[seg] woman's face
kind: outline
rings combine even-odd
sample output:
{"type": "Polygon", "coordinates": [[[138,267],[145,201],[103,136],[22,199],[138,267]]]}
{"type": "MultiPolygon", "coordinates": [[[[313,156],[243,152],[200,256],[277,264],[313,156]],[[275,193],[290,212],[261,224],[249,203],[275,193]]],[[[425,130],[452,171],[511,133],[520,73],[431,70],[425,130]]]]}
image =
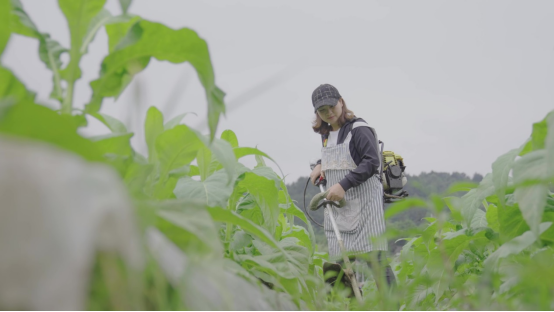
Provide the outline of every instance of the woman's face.
{"type": "Polygon", "coordinates": [[[337,104],[333,107],[327,105],[325,106],[320,107],[317,111],[317,113],[324,122],[329,123],[334,129],[337,124],[338,126],[338,120],[339,118],[342,114],[342,110],[343,106],[341,101],[339,100],[337,104]]]}

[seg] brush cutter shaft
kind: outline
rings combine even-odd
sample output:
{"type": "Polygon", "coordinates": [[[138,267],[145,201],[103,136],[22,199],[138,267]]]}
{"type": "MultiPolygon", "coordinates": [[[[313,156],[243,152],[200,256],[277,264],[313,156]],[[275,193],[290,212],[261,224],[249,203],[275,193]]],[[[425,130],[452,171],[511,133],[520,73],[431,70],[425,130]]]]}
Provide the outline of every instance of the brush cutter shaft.
{"type": "MultiPolygon", "coordinates": [[[[341,252],[343,256],[343,260],[346,266],[345,274],[347,274],[350,278],[352,283],[352,287],[355,295],[357,299],[361,304],[362,298],[354,272],[351,264],[346,252],[346,248],[344,246],[341,235],[335,220],[333,212],[333,208],[331,204],[327,204],[324,210],[327,210],[327,214],[330,219],[333,229],[338,241],[341,252]]],[[[326,191],[324,185],[319,184],[320,189],[323,194],[326,191]]],[[[324,201],[328,201],[325,198],[324,201]]]]}

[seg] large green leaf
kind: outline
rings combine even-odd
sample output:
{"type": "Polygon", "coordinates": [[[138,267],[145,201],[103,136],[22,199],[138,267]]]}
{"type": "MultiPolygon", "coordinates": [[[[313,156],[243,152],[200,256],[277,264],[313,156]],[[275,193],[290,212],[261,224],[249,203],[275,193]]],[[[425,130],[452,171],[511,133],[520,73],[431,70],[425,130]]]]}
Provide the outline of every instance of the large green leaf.
{"type": "Polygon", "coordinates": [[[525,221],[517,204],[513,206],[498,207],[498,212],[500,228],[500,232],[501,236],[504,241],[510,240],[520,235],[529,230],[529,227],[525,221]]]}
{"type": "Polygon", "coordinates": [[[235,133],[231,130],[227,129],[228,130],[223,131],[220,138],[230,143],[233,149],[239,146],[238,140],[235,133]]]}
{"type": "Polygon", "coordinates": [[[92,42],[96,34],[100,28],[108,24],[116,23],[120,23],[127,22],[133,19],[133,17],[124,15],[120,16],[114,16],[108,11],[102,8],[90,22],[88,26],[87,31],[83,38],[83,42],[79,52],[84,55],[87,52],[89,44],[92,42]]]}
{"type": "Polygon", "coordinates": [[[239,186],[247,190],[255,199],[262,211],[264,218],[264,226],[270,233],[274,234],[280,210],[278,195],[278,190],[275,186],[274,181],[250,172],[246,172],[244,178],[244,179],[239,182],[239,186]]]}
{"type": "Polygon", "coordinates": [[[226,183],[225,172],[221,171],[218,171],[203,181],[196,181],[189,177],[182,178],[178,181],[174,191],[175,194],[178,199],[202,201],[206,205],[210,207],[218,206],[227,207],[227,201],[233,190],[233,185],[226,183]]]}
{"type": "Polygon", "coordinates": [[[387,208],[384,213],[385,219],[389,219],[394,216],[400,213],[409,209],[420,207],[426,208],[427,207],[427,203],[423,200],[419,198],[407,198],[407,199],[400,201],[389,206],[387,208]]]}
{"type": "Polygon", "coordinates": [[[547,161],[547,177],[550,182],[554,183],[554,110],[547,115],[546,119],[548,127],[547,134],[545,141],[545,145],[546,155],[545,157],[547,161]]]}
{"type": "Polygon", "coordinates": [[[489,172],[484,178],[476,189],[473,189],[463,196],[461,200],[462,208],[461,213],[463,217],[466,224],[470,226],[474,216],[475,212],[479,207],[484,199],[494,194],[495,190],[493,183],[493,176],[489,172]]]}
{"type": "Polygon", "coordinates": [[[487,227],[488,225],[486,214],[483,210],[478,209],[476,210],[471,223],[471,228],[478,228],[487,227]]]}
{"type": "Polygon", "coordinates": [[[10,0],[0,0],[0,55],[2,54],[8,42],[11,33],[10,28],[10,13],[11,9],[10,0]]]}
{"type": "Polygon", "coordinates": [[[124,156],[132,157],[133,153],[133,150],[130,143],[130,140],[134,133],[114,133],[109,135],[98,136],[90,138],[95,144],[100,152],[104,154],[112,154],[124,156]]]}
{"type": "Polygon", "coordinates": [[[262,254],[258,256],[244,255],[236,255],[236,257],[239,261],[248,263],[252,262],[258,265],[257,268],[266,272],[271,271],[271,273],[286,279],[301,278],[308,273],[309,259],[309,254],[308,249],[302,246],[298,245],[296,238],[290,237],[284,239],[279,242],[279,246],[284,250],[289,257],[288,259],[280,250],[272,248],[263,248],[265,244],[260,241],[253,241],[253,243],[262,254]],[[294,259],[296,261],[290,261],[290,259],[294,259]]]}
{"type": "Polygon", "coordinates": [[[119,120],[115,118],[105,114],[99,113],[91,113],[93,114],[89,114],[101,122],[105,125],[114,133],[127,133],[127,129],[125,125],[119,120]]]}
{"type": "MultiPolygon", "coordinates": [[[[486,220],[488,224],[489,227],[496,232],[500,232],[500,225],[498,213],[498,209],[499,209],[496,205],[492,204],[489,204],[486,213],[486,220]]],[[[502,209],[504,208],[499,208],[502,209]]]]}
{"type": "Polygon", "coordinates": [[[12,104],[21,103],[33,103],[34,99],[34,94],[28,91],[23,83],[21,83],[17,77],[9,70],[1,66],[0,67],[0,81],[3,81],[0,84],[0,99],[5,99],[11,101],[12,104]]]}
{"type": "Polygon", "coordinates": [[[80,136],[77,132],[77,128],[69,116],[62,116],[48,108],[40,105],[32,104],[17,104],[10,108],[9,110],[0,122],[0,132],[22,137],[38,140],[50,143],[63,149],[71,151],[89,160],[102,161],[101,153],[93,142],[80,136]]]}
{"type": "Polygon", "coordinates": [[[142,29],[138,23],[141,19],[139,16],[134,16],[128,20],[116,23],[108,24],[105,27],[106,31],[108,35],[108,45],[110,53],[114,51],[136,43],[141,38],[142,34],[142,29]]]}
{"type": "Polygon", "coordinates": [[[152,106],[148,109],[145,121],[145,139],[147,144],[148,150],[148,158],[151,163],[155,163],[157,160],[156,141],[158,137],[164,130],[164,126],[163,115],[156,107],[152,106]]]}
{"type": "MultiPolygon", "coordinates": [[[[168,221],[185,230],[196,237],[212,250],[212,254],[219,257],[223,251],[223,247],[219,238],[218,230],[215,225],[206,209],[204,202],[187,199],[188,200],[169,200],[161,202],[152,203],[158,210],[158,215],[168,221]]],[[[191,257],[194,250],[190,250],[191,257]]]]}
{"type": "Polygon", "coordinates": [[[437,246],[437,248],[431,251],[427,264],[427,269],[431,277],[435,282],[433,289],[437,299],[441,297],[444,292],[447,288],[451,277],[448,272],[452,272],[454,264],[460,254],[465,250],[469,243],[470,237],[462,234],[451,239],[446,239],[441,242],[442,245],[437,246]]]}
{"type": "Polygon", "coordinates": [[[61,85],[61,80],[60,73],[62,64],[60,56],[68,50],[62,46],[55,40],[51,39],[49,34],[40,32],[24,10],[20,0],[12,0],[11,27],[12,32],[25,36],[35,38],[39,40],[39,57],[49,70],[50,69],[53,73],[53,89],[51,95],[51,97],[61,101],[63,96],[63,91],[61,85]]]}
{"type": "Polygon", "coordinates": [[[94,143],[98,149],[104,156],[107,162],[117,169],[121,176],[125,177],[127,169],[133,161],[133,150],[130,143],[130,140],[134,133],[111,133],[111,134],[100,136],[90,138],[94,143]]]}
{"type": "Polygon", "coordinates": [[[514,165],[513,172],[516,189],[514,193],[515,198],[518,203],[523,216],[532,231],[536,234],[540,231],[538,227],[542,219],[542,216],[546,203],[548,191],[548,162],[552,160],[547,160],[547,151],[543,149],[528,153],[520,158],[514,165]]]}
{"type": "Polygon", "coordinates": [[[155,146],[160,166],[160,176],[161,178],[168,175],[170,171],[189,164],[196,157],[198,150],[202,145],[195,131],[184,125],[178,125],[171,129],[163,132],[159,135],[155,142],[155,146]]]}
{"type": "Polygon", "coordinates": [[[201,181],[205,181],[206,179],[210,174],[210,164],[212,160],[212,153],[207,147],[203,146],[198,151],[196,159],[198,166],[201,181]]]}
{"type": "MultiPolygon", "coordinates": [[[[272,247],[279,248],[278,242],[274,239],[272,235],[268,233],[265,229],[257,225],[251,221],[229,210],[218,207],[207,207],[208,211],[214,221],[219,222],[230,223],[236,225],[240,227],[245,231],[253,235],[272,247]]],[[[280,250],[283,252],[285,250],[280,250]]]]}
{"type": "Polygon", "coordinates": [[[503,206],[504,204],[504,197],[508,182],[509,174],[512,169],[515,159],[520,153],[524,147],[524,144],[521,147],[511,150],[505,154],[499,157],[492,165],[493,183],[498,197],[500,201],[500,205],[503,206]]]}
{"type": "Polygon", "coordinates": [[[552,222],[544,222],[539,225],[539,235],[536,235],[531,231],[528,231],[517,237],[507,242],[501,246],[485,260],[484,264],[488,266],[493,265],[497,263],[499,259],[504,258],[508,256],[513,254],[517,254],[521,252],[536,242],[540,234],[546,231],[552,224],[552,222]]]}
{"type": "Polygon", "coordinates": [[[293,237],[297,239],[298,239],[298,243],[307,248],[307,249],[310,253],[310,257],[314,251],[314,247],[316,247],[312,245],[312,240],[311,240],[309,232],[305,228],[301,226],[293,225],[291,230],[287,233],[283,234],[282,238],[293,237]]]}
{"type": "Polygon", "coordinates": [[[151,174],[154,168],[154,165],[135,162],[130,164],[124,177],[125,184],[126,184],[129,191],[134,198],[146,198],[146,193],[145,195],[144,190],[148,176],[151,174]]]}
{"type": "MultiPolygon", "coordinates": [[[[210,151],[210,154],[214,156],[216,160],[220,163],[227,174],[227,182],[230,183],[234,177],[235,173],[235,166],[237,162],[235,158],[233,153],[233,149],[230,144],[226,141],[221,139],[213,139],[212,141],[207,137],[197,132],[196,133],[198,137],[210,151]]],[[[207,167],[214,171],[213,165],[214,165],[210,158],[209,163],[207,159],[204,160],[207,162],[207,167]]]]}
{"type": "MultiPolygon", "coordinates": [[[[132,26],[132,28],[140,27],[141,31],[140,38],[133,43],[122,48],[116,48],[103,60],[100,78],[90,83],[94,93],[91,103],[87,104],[87,111],[94,112],[100,109],[102,98],[118,96],[122,92],[134,75],[143,69],[148,63],[149,59],[153,57],[161,61],[168,61],[174,63],[190,62],[197,72],[201,82],[205,89],[208,105],[208,119],[210,131],[210,138],[213,138],[220,115],[226,111],[223,101],[224,93],[215,84],[215,78],[206,42],[202,39],[192,30],[185,28],[177,30],[172,29],[162,24],[141,20],[132,26]]],[[[137,34],[138,30],[132,33],[137,34]]]]}
{"type": "Polygon", "coordinates": [[[69,26],[71,42],[70,55],[70,60],[68,65],[61,73],[63,78],[70,84],[81,77],[81,72],[79,67],[79,63],[82,56],[81,50],[92,20],[97,16],[102,9],[106,1],[107,0],[83,0],[79,1],[67,0],[58,0],[59,6],[65,16],[69,26]]]}

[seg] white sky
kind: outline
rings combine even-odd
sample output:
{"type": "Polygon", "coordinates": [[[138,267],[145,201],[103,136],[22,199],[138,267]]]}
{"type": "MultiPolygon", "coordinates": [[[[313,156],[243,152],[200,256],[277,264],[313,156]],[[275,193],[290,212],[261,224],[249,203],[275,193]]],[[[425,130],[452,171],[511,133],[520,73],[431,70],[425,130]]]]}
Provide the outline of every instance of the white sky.
{"type": "MultiPolygon", "coordinates": [[[[531,134],[531,124],[542,119],[554,106],[554,1],[293,1],[222,1],[134,0],[129,12],[174,28],[190,27],[208,42],[218,84],[226,93],[227,113],[218,126],[218,134],[227,128],[235,131],[242,146],[256,146],[278,162],[290,182],[309,174],[309,160],[319,157],[320,139],[311,129],[312,114],[311,93],[320,83],[330,83],[337,87],[351,109],[376,129],[387,150],[392,150],[404,156],[409,174],[432,171],[463,172],[469,174],[490,172],[490,165],[498,156],[520,145],[531,134]]],[[[183,112],[195,112],[199,116],[189,115],[183,120],[188,125],[205,130],[206,98],[191,65],[162,62],[153,60],[117,101],[105,100],[102,112],[124,121],[135,134],[132,143],[139,152],[145,153],[143,126],[146,109],[153,104],[162,110],[166,120],[183,112]]],[[[46,103],[52,86],[51,74],[38,58],[38,43],[34,40],[13,35],[2,59],[3,64],[11,69],[46,103]]],[[[65,46],[69,47],[69,35],[65,19],[54,0],[23,0],[24,7],[42,32],[48,32],[65,46]]],[[[88,83],[98,76],[99,66],[107,51],[107,35],[101,29],[81,63],[84,74],[76,88],[75,107],[82,107],[92,95],[88,83]]],[[[82,132],[87,135],[106,134],[109,130],[97,121],[89,119],[89,126],[82,132]]],[[[117,1],[108,0],[107,8],[114,14],[121,13],[117,1]]]]}

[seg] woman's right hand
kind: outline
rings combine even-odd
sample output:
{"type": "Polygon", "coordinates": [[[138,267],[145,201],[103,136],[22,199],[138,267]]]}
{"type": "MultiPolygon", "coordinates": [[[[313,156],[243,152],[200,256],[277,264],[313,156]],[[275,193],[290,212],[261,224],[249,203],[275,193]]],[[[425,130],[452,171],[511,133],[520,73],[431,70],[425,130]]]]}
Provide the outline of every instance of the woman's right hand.
{"type": "Polygon", "coordinates": [[[315,186],[316,180],[320,178],[320,176],[325,177],[325,175],[323,171],[321,171],[321,164],[319,164],[315,166],[311,174],[310,175],[310,179],[313,185],[314,184],[315,186]]]}

